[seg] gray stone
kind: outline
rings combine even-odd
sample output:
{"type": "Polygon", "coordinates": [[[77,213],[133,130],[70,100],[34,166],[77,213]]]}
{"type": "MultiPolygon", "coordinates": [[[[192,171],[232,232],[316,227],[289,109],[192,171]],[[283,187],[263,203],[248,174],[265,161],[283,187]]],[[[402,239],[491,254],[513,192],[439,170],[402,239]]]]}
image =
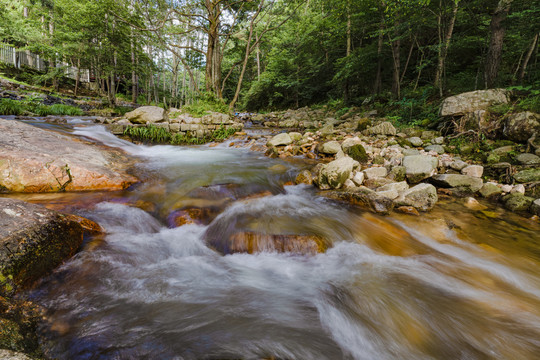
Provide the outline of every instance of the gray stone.
{"type": "Polygon", "coordinates": [[[441,137],[437,137],[433,139],[432,138],[432,143],[436,145],[442,145],[444,142],[444,137],[440,136],[441,137]]]}
{"type": "Polygon", "coordinates": [[[514,179],[518,182],[520,183],[524,183],[535,182],[540,181],[540,168],[535,168],[537,169],[529,169],[523,170],[514,175],[514,179]]]}
{"type": "Polygon", "coordinates": [[[449,165],[453,170],[460,171],[470,165],[461,160],[456,160],[452,162],[449,165]]]}
{"type": "Polygon", "coordinates": [[[324,125],[320,130],[321,135],[326,136],[333,134],[335,130],[334,129],[334,125],[331,123],[324,125]]]}
{"type": "Polygon", "coordinates": [[[126,113],[125,116],[126,119],[135,124],[151,124],[166,121],[167,119],[167,115],[164,109],[159,107],[153,106],[144,106],[138,108],[131,112],[126,113]]]}
{"type": "Polygon", "coordinates": [[[519,185],[515,185],[510,192],[511,193],[519,193],[524,195],[526,191],[525,186],[522,184],[517,184],[519,185]]]}
{"type": "Polygon", "coordinates": [[[328,195],[333,198],[334,198],[367,208],[376,213],[388,215],[394,208],[394,203],[391,199],[365,187],[360,187],[344,191],[335,192],[328,195]]]}
{"type": "Polygon", "coordinates": [[[348,149],[356,145],[362,144],[361,143],[360,139],[356,138],[347,138],[349,139],[345,139],[341,145],[343,151],[344,151],[346,154],[348,149]]]}
{"type": "Polygon", "coordinates": [[[403,166],[394,166],[389,173],[387,177],[392,180],[398,182],[404,181],[406,178],[406,168],[403,166]]]}
{"type": "Polygon", "coordinates": [[[528,211],[532,204],[535,199],[524,195],[520,193],[513,193],[503,197],[503,201],[505,204],[505,208],[511,211],[517,212],[528,211]]]}
{"type": "Polygon", "coordinates": [[[416,147],[419,147],[423,145],[423,140],[421,138],[417,137],[412,137],[407,139],[411,144],[412,145],[416,147]]]}
{"type": "Polygon", "coordinates": [[[433,183],[439,187],[456,189],[457,191],[465,193],[474,193],[480,190],[483,186],[483,182],[481,178],[474,177],[465,175],[451,174],[442,174],[438,175],[435,175],[431,178],[433,183]]]}
{"type": "Polygon", "coordinates": [[[343,157],[329,163],[322,168],[319,174],[318,182],[319,188],[324,189],[337,189],[341,187],[350,176],[352,171],[360,164],[349,157],[343,157]]]}
{"type": "Polygon", "coordinates": [[[267,142],[267,147],[272,147],[288,145],[292,143],[292,140],[289,134],[285,133],[281,133],[276,135],[271,139],[271,140],[267,142]]]}
{"type": "Polygon", "coordinates": [[[469,165],[462,169],[461,172],[464,175],[466,175],[474,177],[481,178],[483,174],[484,168],[483,166],[477,165],[469,165]]]}
{"type": "Polygon", "coordinates": [[[330,141],[321,145],[320,150],[321,153],[333,155],[333,154],[337,154],[341,149],[341,144],[337,141],[330,141]]]}
{"type": "Polygon", "coordinates": [[[532,112],[523,112],[519,113],[510,115],[507,119],[503,130],[503,134],[509,139],[516,142],[520,142],[524,143],[536,133],[540,135],[540,115],[532,112]]]}
{"type": "Polygon", "coordinates": [[[366,130],[369,135],[384,135],[389,136],[398,134],[394,126],[389,122],[383,122],[366,130]]]}
{"type": "Polygon", "coordinates": [[[420,211],[428,211],[434,207],[438,200],[437,191],[435,187],[430,184],[423,183],[415,186],[405,191],[394,201],[397,206],[411,206],[415,208],[420,211]]]}
{"type": "Polygon", "coordinates": [[[479,192],[484,198],[490,198],[495,197],[503,193],[503,190],[495,184],[493,183],[485,183],[482,187],[479,192]]]}
{"type": "Polygon", "coordinates": [[[425,130],[427,131],[422,131],[421,136],[422,139],[425,140],[431,140],[434,138],[439,136],[439,133],[435,131],[429,131],[425,130]]]}
{"type": "Polygon", "coordinates": [[[294,142],[298,141],[302,139],[302,134],[297,132],[290,132],[289,135],[291,138],[293,142],[294,142]]]}
{"type": "Polygon", "coordinates": [[[352,180],[357,186],[361,186],[363,184],[365,176],[363,172],[359,171],[355,173],[354,174],[352,180]]]}
{"type": "Polygon", "coordinates": [[[403,155],[406,156],[420,155],[420,154],[419,150],[415,149],[403,149],[402,152],[403,155]]]}
{"type": "Polygon", "coordinates": [[[384,167],[373,167],[366,169],[363,171],[367,179],[383,178],[387,176],[388,173],[386,168],[384,167]]]}
{"type": "Polygon", "coordinates": [[[24,354],[7,350],[0,350],[0,359],[7,360],[30,360],[32,359],[24,354]]]}
{"type": "Polygon", "coordinates": [[[531,205],[530,210],[530,212],[538,216],[540,216],[540,199],[536,199],[531,205]]]}
{"type": "Polygon", "coordinates": [[[517,161],[522,164],[527,165],[533,165],[540,164],[540,157],[534,154],[528,153],[520,153],[516,158],[517,161]]]}
{"type": "Polygon", "coordinates": [[[488,90],[481,90],[464,93],[447,98],[442,103],[440,113],[441,116],[451,116],[462,115],[479,110],[486,110],[491,106],[497,104],[505,104],[509,102],[508,92],[503,89],[490,89],[488,90]]]}
{"type": "Polygon", "coordinates": [[[403,182],[398,182],[385,185],[380,187],[376,189],[377,192],[386,191],[394,191],[398,193],[400,193],[409,189],[409,186],[406,181],[401,181],[403,182]]]}
{"type": "Polygon", "coordinates": [[[405,156],[403,160],[403,165],[406,170],[406,177],[410,183],[417,183],[421,181],[434,175],[436,171],[438,164],[438,159],[434,157],[422,155],[414,155],[412,156],[405,156]]]}
{"type": "Polygon", "coordinates": [[[431,145],[424,148],[426,149],[424,150],[428,151],[432,151],[436,152],[441,155],[445,153],[445,150],[443,146],[439,145],[431,145]]]}

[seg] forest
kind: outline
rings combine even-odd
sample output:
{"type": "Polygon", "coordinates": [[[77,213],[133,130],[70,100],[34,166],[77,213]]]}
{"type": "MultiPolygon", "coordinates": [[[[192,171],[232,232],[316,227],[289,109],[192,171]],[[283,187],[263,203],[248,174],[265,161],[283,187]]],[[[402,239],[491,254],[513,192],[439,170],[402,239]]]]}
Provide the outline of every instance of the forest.
{"type": "Polygon", "coordinates": [[[508,86],[535,96],[540,84],[538,45],[540,10],[540,0],[309,0],[305,1],[261,0],[191,0],[183,1],[161,0],[1,0],[0,17],[0,38],[3,43],[38,54],[48,62],[47,74],[34,74],[32,81],[57,83],[62,68],[51,66],[60,61],[90,71],[97,90],[113,104],[120,98],[136,103],[178,107],[199,101],[227,104],[230,110],[257,111],[329,104],[337,108],[368,103],[392,104],[412,109],[447,95],[472,90],[508,86]]]}

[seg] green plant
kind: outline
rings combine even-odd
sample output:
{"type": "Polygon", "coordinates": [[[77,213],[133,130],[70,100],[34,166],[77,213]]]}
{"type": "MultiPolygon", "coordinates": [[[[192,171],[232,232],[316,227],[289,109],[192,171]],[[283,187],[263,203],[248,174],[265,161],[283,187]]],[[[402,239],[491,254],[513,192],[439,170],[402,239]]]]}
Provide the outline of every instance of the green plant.
{"type": "Polygon", "coordinates": [[[24,112],[24,108],[20,102],[9,99],[0,99],[0,115],[19,115],[23,113],[24,112]]]}
{"type": "Polygon", "coordinates": [[[172,136],[169,131],[163,128],[159,128],[153,125],[150,125],[146,127],[132,127],[130,126],[125,129],[124,135],[128,136],[135,140],[147,143],[168,143],[171,139],[172,136]]]}

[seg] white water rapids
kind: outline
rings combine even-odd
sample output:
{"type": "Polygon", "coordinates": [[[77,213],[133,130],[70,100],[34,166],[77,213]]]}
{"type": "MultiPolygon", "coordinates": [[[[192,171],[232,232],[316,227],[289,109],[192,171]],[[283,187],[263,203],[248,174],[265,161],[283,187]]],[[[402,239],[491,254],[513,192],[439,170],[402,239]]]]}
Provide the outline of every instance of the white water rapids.
{"type": "Polygon", "coordinates": [[[403,215],[383,218],[325,199],[307,186],[282,186],[301,169],[298,164],[268,159],[247,150],[200,147],[142,146],[119,140],[100,126],[78,127],[74,133],[140,157],[139,169],[146,177],[145,183],[121,194],[122,201],[114,197],[80,208],[80,214],[98,222],[107,231],[104,237],[87,242],[83,250],[40,285],[31,296],[48,310],[47,321],[41,329],[48,356],[60,359],[368,359],[538,359],[540,352],[540,226],[503,211],[494,219],[449,203],[419,218],[403,215]],[[332,244],[325,253],[310,255],[270,252],[222,255],[206,243],[207,236],[223,236],[236,230],[294,234],[316,234],[332,244]],[[208,224],[190,224],[170,229],[167,216],[181,205],[220,203],[219,214],[208,224]],[[234,189],[223,195],[223,187],[217,187],[217,199],[200,189],[234,183],[234,189]],[[242,200],[248,195],[268,190],[268,196],[242,200]],[[135,206],[139,200],[154,207],[135,206]],[[219,203],[219,195],[232,201],[219,203]]]}

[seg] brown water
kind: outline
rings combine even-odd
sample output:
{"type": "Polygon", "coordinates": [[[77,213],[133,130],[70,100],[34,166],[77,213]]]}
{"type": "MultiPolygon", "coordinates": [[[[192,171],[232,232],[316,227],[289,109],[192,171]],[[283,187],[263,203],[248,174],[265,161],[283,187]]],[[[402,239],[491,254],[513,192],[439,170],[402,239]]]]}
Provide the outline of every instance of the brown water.
{"type": "Polygon", "coordinates": [[[19,197],[83,215],[100,223],[108,234],[86,242],[82,251],[30,294],[49,311],[42,329],[43,343],[49,355],[61,359],[378,359],[538,359],[540,355],[540,225],[487,204],[487,210],[468,210],[460,200],[442,201],[432,212],[418,217],[403,215],[381,217],[319,197],[313,189],[302,186],[284,186],[303,166],[301,161],[291,162],[271,160],[245,150],[231,149],[225,144],[215,148],[202,147],[136,146],[116,139],[99,127],[86,127],[74,132],[140,156],[139,170],[146,182],[123,193],[27,195],[19,197]],[[309,234],[323,238],[331,247],[324,253],[313,255],[268,252],[222,256],[207,245],[206,239],[239,231],[272,234],[309,234]],[[212,207],[214,219],[170,229],[171,212],[191,206],[212,207]]]}

